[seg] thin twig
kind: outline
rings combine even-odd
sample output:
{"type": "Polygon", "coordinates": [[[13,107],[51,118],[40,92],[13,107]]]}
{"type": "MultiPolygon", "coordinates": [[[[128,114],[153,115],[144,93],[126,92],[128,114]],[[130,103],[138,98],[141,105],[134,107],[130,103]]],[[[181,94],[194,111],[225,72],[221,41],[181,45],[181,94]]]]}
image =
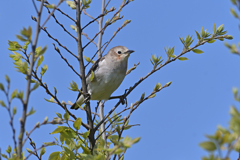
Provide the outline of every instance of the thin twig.
{"type": "MultiPolygon", "coordinates": [[[[54,13],[53,12],[52,16],[55,20],[57,24],[59,24],[63,29],[66,33],[67,33],[73,38],[77,41],[77,38],[70,33],[63,25],[63,24],[60,23],[57,19],[54,13]]],[[[46,7],[48,11],[49,14],[51,14],[49,9],[46,7]]]]}
{"type": "Polygon", "coordinates": [[[115,10],[114,6],[113,8],[112,8],[105,13],[103,15],[103,13],[99,15],[99,16],[95,18],[91,21],[86,24],[82,29],[83,30],[92,23],[98,19],[105,16],[109,13],[115,10]]]}
{"type": "Polygon", "coordinates": [[[9,99],[10,84],[10,82],[9,80],[7,87],[7,91],[4,90],[4,92],[6,96],[8,104],[8,106],[4,108],[8,109],[7,110],[10,118],[10,122],[9,122],[12,129],[13,135],[13,136],[12,139],[13,137],[14,147],[17,152],[17,147],[16,134],[16,130],[15,130],[13,122],[14,118],[14,114],[11,113],[11,105],[12,99],[9,99]]]}
{"type": "MultiPolygon", "coordinates": [[[[100,133],[96,139],[96,142],[100,136],[104,133],[105,133],[106,130],[110,127],[112,123],[116,121],[120,116],[116,117],[115,120],[114,118],[112,122],[110,122],[108,126],[100,133]]],[[[104,140],[106,140],[105,138],[104,140]]],[[[105,141],[105,143],[106,143],[106,142],[105,141]]]]}
{"type": "MultiPolygon", "coordinates": [[[[60,13],[64,15],[75,23],[76,21],[71,17],[60,9],[58,8],[55,9],[60,12],[60,13]]],[[[49,4],[47,0],[45,0],[45,3],[49,5],[50,5],[50,2],[49,4]]]]}
{"type": "Polygon", "coordinates": [[[91,41],[91,40],[88,36],[87,34],[82,32],[81,34],[83,35],[89,40],[96,46],[98,45],[93,41],[91,41]]]}
{"type": "Polygon", "coordinates": [[[85,65],[85,68],[88,66],[95,57],[97,55],[98,51],[104,47],[105,44],[106,46],[107,42],[106,42],[101,46],[102,47],[98,50],[96,52],[91,59],[91,61],[86,64],[88,65],[85,65]]]}
{"type": "Polygon", "coordinates": [[[111,0],[109,0],[105,6],[104,9],[105,11],[106,9],[109,4],[111,0]]]}
{"type": "MultiPolygon", "coordinates": [[[[36,152],[40,150],[45,147],[51,146],[57,143],[53,141],[53,142],[46,144],[43,145],[35,150],[33,151],[37,151],[36,152]]],[[[26,160],[33,154],[31,152],[26,158],[26,160]]]]}
{"type": "Polygon", "coordinates": [[[62,47],[63,48],[73,56],[77,59],[79,58],[73,53],[65,46],[62,45],[57,39],[52,37],[48,31],[47,32],[46,28],[40,28],[47,33],[48,37],[49,37],[54,40],[54,41],[58,43],[58,45],[62,47]]]}
{"type": "Polygon", "coordinates": [[[115,31],[113,35],[108,42],[104,48],[102,52],[103,53],[107,47],[116,35],[123,27],[125,27],[124,23],[122,26],[117,29],[117,31],[115,31]]]}
{"type": "Polygon", "coordinates": [[[85,9],[83,9],[83,13],[98,23],[100,22],[95,18],[88,14],[85,9]]]}
{"type": "MultiPolygon", "coordinates": [[[[41,126],[48,124],[63,124],[64,122],[60,120],[56,121],[58,120],[53,119],[53,120],[49,122],[46,120],[44,120],[41,124],[37,124],[32,128],[34,129],[32,129],[28,132],[28,136],[30,136],[35,130],[41,126]]],[[[27,142],[28,137],[27,137],[23,140],[23,144],[25,144],[26,140],[27,142]]]]}
{"type": "Polygon", "coordinates": [[[53,42],[54,48],[57,52],[58,52],[61,57],[67,64],[72,70],[73,72],[79,76],[79,78],[81,78],[80,74],[72,67],[73,66],[69,64],[66,58],[63,57],[60,51],[55,45],[53,42]]]}
{"type": "Polygon", "coordinates": [[[38,10],[36,4],[34,0],[32,0],[36,13],[38,13],[38,10]]]}
{"type": "Polygon", "coordinates": [[[55,5],[51,13],[50,12],[48,16],[42,25],[41,28],[43,28],[47,22],[53,14],[55,11],[57,7],[58,9],[58,7],[63,1],[64,0],[59,0],[58,4],[57,5],[56,7],[55,5]]]}

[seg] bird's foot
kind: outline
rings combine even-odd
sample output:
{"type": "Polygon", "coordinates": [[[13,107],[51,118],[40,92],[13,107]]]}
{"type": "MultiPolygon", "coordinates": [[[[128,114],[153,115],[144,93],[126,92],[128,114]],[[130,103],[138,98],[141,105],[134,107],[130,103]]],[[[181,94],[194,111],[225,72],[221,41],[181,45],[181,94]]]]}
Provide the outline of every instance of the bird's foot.
{"type": "Polygon", "coordinates": [[[86,93],[86,97],[83,102],[84,103],[86,103],[90,101],[91,97],[92,96],[88,93],[86,93]]]}
{"type": "Polygon", "coordinates": [[[128,90],[129,89],[126,89],[124,94],[120,96],[114,96],[109,98],[109,100],[112,99],[120,99],[120,101],[123,106],[125,103],[127,108],[127,97],[126,99],[127,94],[126,94],[128,90]]]}

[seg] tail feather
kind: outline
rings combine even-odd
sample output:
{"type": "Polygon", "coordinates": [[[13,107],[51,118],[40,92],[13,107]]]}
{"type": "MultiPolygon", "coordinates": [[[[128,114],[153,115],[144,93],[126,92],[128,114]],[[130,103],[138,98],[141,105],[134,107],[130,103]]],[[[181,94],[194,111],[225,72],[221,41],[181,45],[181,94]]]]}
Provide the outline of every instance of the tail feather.
{"type": "Polygon", "coordinates": [[[75,109],[76,111],[83,103],[84,99],[85,98],[81,95],[77,100],[71,107],[71,109],[75,109]]]}

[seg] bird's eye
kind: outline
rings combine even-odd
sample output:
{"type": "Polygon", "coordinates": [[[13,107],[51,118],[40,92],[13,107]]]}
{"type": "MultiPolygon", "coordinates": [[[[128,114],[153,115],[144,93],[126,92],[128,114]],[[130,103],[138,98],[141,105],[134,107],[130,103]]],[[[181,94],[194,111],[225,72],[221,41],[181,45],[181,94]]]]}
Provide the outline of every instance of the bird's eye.
{"type": "Polygon", "coordinates": [[[118,54],[121,54],[123,52],[119,51],[118,50],[118,54]]]}

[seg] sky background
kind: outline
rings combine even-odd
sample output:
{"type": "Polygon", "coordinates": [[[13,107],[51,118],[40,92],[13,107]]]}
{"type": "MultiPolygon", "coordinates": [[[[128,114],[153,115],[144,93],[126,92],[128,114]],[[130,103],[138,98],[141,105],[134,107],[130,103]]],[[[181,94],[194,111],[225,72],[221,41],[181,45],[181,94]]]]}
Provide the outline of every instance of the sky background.
{"type": "MultiPolygon", "coordinates": [[[[217,41],[212,44],[208,44],[198,47],[205,52],[199,55],[192,52],[185,55],[189,61],[176,61],[164,67],[139,85],[128,97],[128,103],[137,101],[144,91],[147,95],[151,93],[156,83],[160,82],[162,85],[172,80],[172,85],[158,93],[156,97],[145,102],[133,113],[130,119],[130,124],[141,124],[124,132],[124,134],[134,138],[141,137],[140,142],[132,146],[125,155],[125,159],[163,159],[172,160],[176,159],[187,160],[199,159],[207,153],[197,145],[206,139],[203,135],[215,133],[217,125],[228,126],[229,117],[229,109],[231,105],[240,106],[234,100],[231,88],[240,86],[239,82],[240,76],[238,72],[240,57],[230,54],[223,41],[217,41]]],[[[162,55],[166,59],[164,47],[175,46],[175,55],[180,54],[183,47],[178,36],[193,35],[196,40],[195,29],[200,32],[202,26],[212,32],[212,27],[214,23],[218,26],[224,24],[225,28],[234,39],[228,43],[236,43],[240,40],[238,26],[239,22],[230,14],[230,8],[233,7],[229,0],[200,0],[162,1],[156,0],[146,1],[136,0],[123,9],[124,20],[129,19],[133,20],[116,36],[105,52],[114,46],[122,45],[135,51],[129,59],[129,68],[140,62],[136,70],[126,77],[121,85],[112,95],[122,95],[125,89],[131,86],[142,77],[152,70],[152,65],[149,59],[152,54],[162,55]]],[[[31,15],[37,16],[31,1],[7,0],[0,3],[0,31],[1,35],[0,42],[1,53],[0,64],[0,82],[6,85],[4,75],[7,74],[11,79],[11,89],[25,90],[26,82],[23,75],[15,71],[11,58],[9,57],[8,40],[14,41],[22,28],[30,25],[34,29],[36,24],[31,19],[31,15]]],[[[43,64],[49,65],[43,80],[53,92],[53,87],[58,88],[58,99],[66,101],[75,101],[77,93],[69,90],[69,83],[73,80],[81,86],[78,78],[54,50],[52,45],[53,41],[47,37],[45,33],[41,32],[38,45],[49,47],[45,54],[43,64]]],[[[30,131],[38,121],[42,122],[47,115],[51,119],[56,116],[55,112],[65,113],[59,106],[46,102],[44,98],[50,99],[44,89],[39,87],[30,97],[29,108],[33,107],[38,111],[27,119],[26,131],[30,131]]],[[[13,147],[12,136],[12,131],[9,125],[9,117],[6,109],[0,107],[0,129],[0,147],[4,154],[9,144],[13,147]]],[[[77,46],[73,39],[66,34],[52,19],[45,25],[50,33],[73,52],[77,54],[77,46]]],[[[31,137],[39,148],[43,142],[50,142],[54,140],[54,136],[58,137],[60,135],[48,135],[57,127],[52,125],[46,125],[35,131],[31,137]]],[[[124,21],[120,21],[110,26],[105,32],[103,42],[107,41],[113,33],[124,21]]],[[[22,108],[18,100],[14,100],[12,104],[17,106],[17,112],[14,122],[18,136],[19,130],[19,120],[22,108]]],[[[94,1],[87,12],[95,17],[99,15],[100,9],[100,1],[94,1]]],[[[56,11],[56,16],[72,34],[76,33],[69,27],[73,23],[56,11]]],[[[89,37],[93,37],[99,28],[95,22],[85,31],[89,37]]],[[[78,71],[78,62],[60,47],[59,48],[63,54],[78,71]]],[[[85,55],[89,57],[97,51],[95,45],[90,45],[85,51],[85,55]]],[[[59,7],[75,18],[75,13],[64,3],[59,7]]],[[[47,147],[45,160],[51,152],[62,150],[58,147],[47,147]]],[[[105,104],[105,114],[118,101],[114,100],[105,104]]],[[[120,2],[112,0],[109,6],[118,8],[120,2]]],[[[72,111],[77,116],[85,118],[85,113],[80,111],[72,111]]],[[[82,23],[86,24],[91,18],[84,16],[82,23]]],[[[0,99],[6,100],[4,94],[0,91],[0,99]]],[[[42,21],[48,16],[45,8],[42,21]]],[[[233,153],[232,158],[237,159],[238,155],[233,153]]],[[[27,143],[25,147],[31,148],[27,143]]],[[[31,156],[30,160],[37,158],[31,156]]],[[[88,41],[84,38],[84,44],[88,41]]],[[[197,43],[195,39],[193,45],[197,43]]]]}

